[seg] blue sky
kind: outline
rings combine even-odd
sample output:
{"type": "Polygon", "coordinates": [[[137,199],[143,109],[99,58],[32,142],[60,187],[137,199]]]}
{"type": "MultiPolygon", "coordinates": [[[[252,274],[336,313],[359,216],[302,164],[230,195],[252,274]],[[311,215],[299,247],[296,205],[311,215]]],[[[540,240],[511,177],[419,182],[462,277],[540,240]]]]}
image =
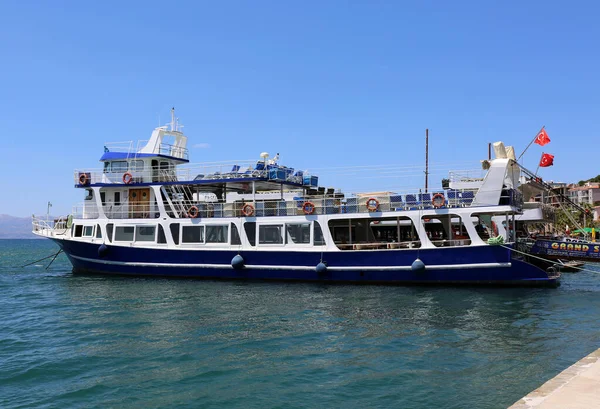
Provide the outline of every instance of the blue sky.
{"type": "MultiPolygon", "coordinates": [[[[430,159],[433,164],[470,163],[474,169],[487,154],[487,142],[502,140],[520,152],[544,124],[553,142],[542,149],[535,144],[525,156],[525,165],[534,169],[543,150],[555,154],[555,166],[540,171],[544,178],[571,182],[598,175],[600,170],[587,156],[595,156],[600,103],[598,2],[521,1],[332,1],[114,2],[14,1],[1,3],[0,48],[0,108],[3,132],[0,213],[22,216],[45,213],[47,201],[54,203],[53,214],[69,214],[72,205],[82,201],[83,191],[73,188],[72,172],[76,168],[96,168],[105,142],[146,139],[159,120],[167,122],[170,107],[174,105],[190,139],[190,145],[209,144],[208,148],[190,148],[191,162],[257,158],[260,151],[280,152],[283,164],[303,169],[369,165],[421,165],[424,160],[424,129],[430,128],[430,159]]],[[[352,187],[352,180],[343,181],[322,171],[322,183],[352,187]]],[[[389,180],[389,186],[402,186],[401,180],[389,180]]],[[[380,188],[382,180],[375,178],[373,187],[380,188]]]]}

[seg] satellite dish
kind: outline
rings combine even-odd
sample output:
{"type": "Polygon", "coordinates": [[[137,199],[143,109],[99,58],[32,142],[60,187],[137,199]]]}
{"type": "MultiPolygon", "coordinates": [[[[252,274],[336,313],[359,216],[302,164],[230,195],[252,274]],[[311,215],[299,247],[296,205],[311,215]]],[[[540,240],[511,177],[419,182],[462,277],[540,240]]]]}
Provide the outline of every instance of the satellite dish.
{"type": "Polygon", "coordinates": [[[269,157],[269,156],[268,152],[262,152],[260,155],[261,158],[265,159],[269,157]]]}

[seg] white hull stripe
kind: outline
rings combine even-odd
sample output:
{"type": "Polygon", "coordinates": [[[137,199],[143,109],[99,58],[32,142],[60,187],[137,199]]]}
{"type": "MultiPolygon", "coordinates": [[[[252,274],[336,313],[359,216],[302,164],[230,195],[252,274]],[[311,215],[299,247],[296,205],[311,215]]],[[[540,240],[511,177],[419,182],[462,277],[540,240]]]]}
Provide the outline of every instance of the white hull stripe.
{"type": "MultiPolygon", "coordinates": [[[[232,265],[220,264],[204,264],[182,263],[158,263],[136,262],[125,262],[86,258],[72,255],[70,256],[83,261],[111,265],[116,265],[140,267],[166,267],[191,268],[233,269],[232,265]]],[[[429,270],[447,270],[485,268],[511,268],[511,262],[505,262],[503,263],[481,263],[463,264],[433,265],[425,266],[429,270]]],[[[412,266],[350,266],[344,267],[328,266],[326,270],[337,271],[410,271],[412,266]]],[[[263,265],[246,265],[243,269],[280,270],[314,271],[317,266],[285,266],[263,265]]]]}

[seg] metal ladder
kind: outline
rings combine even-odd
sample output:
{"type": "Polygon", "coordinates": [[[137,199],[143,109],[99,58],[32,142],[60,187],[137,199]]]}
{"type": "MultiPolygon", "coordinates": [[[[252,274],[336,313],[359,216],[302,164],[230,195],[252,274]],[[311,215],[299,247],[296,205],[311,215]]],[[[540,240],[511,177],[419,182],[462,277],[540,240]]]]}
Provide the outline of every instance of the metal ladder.
{"type": "MultiPolygon", "coordinates": [[[[187,214],[188,210],[186,206],[186,201],[188,202],[192,200],[193,196],[193,192],[188,186],[182,185],[162,185],[161,189],[168,203],[165,203],[165,207],[168,204],[173,211],[176,218],[185,217],[187,214]]],[[[160,171],[161,180],[168,182],[177,182],[177,178],[174,173],[166,170],[160,171]]]]}

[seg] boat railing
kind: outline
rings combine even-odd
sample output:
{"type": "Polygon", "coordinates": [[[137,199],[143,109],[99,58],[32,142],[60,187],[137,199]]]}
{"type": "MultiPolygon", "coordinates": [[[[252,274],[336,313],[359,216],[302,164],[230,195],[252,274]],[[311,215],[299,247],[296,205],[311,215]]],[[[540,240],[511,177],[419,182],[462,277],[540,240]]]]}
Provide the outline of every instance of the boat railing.
{"type": "MultiPolygon", "coordinates": [[[[254,198],[240,197],[234,201],[218,201],[214,195],[214,201],[207,197],[193,198],[184,192],[167,191],[164,206],[169,216],[176,218],[198,217],[207,218],[256,216],[260,217],[275,216],[344,214],[367,213],[377,216],[383,212],[397,212],[413,210],[452,209],[471,207],[474,199],[474,192],[469,190],[461,191],[452,190],[432,193],[414,193],[375,195],[365,195],[346,197],[338,193],[315,195],[300,195],[290,200],[289,198],[277,199],[271,196],[263,197],[258,193],[254,198]]],[[[160,214],[159,206],[156,202],[133,203],[126,200],[117,205],[108,202],[103,204],[103,213],[108,217],[114,219],[143,218],[158,218],[160,214]]],[[[88,219],[99,218],[99,213],[96,207],[88,201],[77,205],[73,208],[73,215],[78,218],[88,219]]],[[[508,205],[518,208],[518,195],[513,191],[506,191],[501,199],[500,205],[508,205]]]]}
{"type": "Polygon", "coordinates": [[[65,234],[68,229],[68,217],[59,217],[51,220],[47,218],[46,219],[33,215],[32,218],[32,226],[33,232],[40,235],[52,237],[53,236],[65,234]]]}
{"type": "Polygon", "coordinates": [[[451,183],[464,182],[479,182],[483,181],[486,171],[481,169],[473,169],[469,170],[457,170],[449,172],[449,180],[451,183]]]}
{"type": "Polygon", "coordinates": [[[309,187],[317,187],[319,178],[291,168],[273,164],[266,165],[262,162],[237,161],[224,163],[213,163],[165,168],[160,166],[152,167],[141,167],[137,164],[132,163],[130,168],[122,169],[117,172],[108,171],[99,168],[91,169],[75,169],[74,174],[74,181],[77,186],[86,186],[92,184],[125,184],[129,179],[129,184],[144,183],[185,182],[195,182],[202,183],[215,180],[241,180],[255,178],[278,182],[287,182],[309,187]],[[131,179],[125,176],[126,172],[130,175],[131,179]]]}

